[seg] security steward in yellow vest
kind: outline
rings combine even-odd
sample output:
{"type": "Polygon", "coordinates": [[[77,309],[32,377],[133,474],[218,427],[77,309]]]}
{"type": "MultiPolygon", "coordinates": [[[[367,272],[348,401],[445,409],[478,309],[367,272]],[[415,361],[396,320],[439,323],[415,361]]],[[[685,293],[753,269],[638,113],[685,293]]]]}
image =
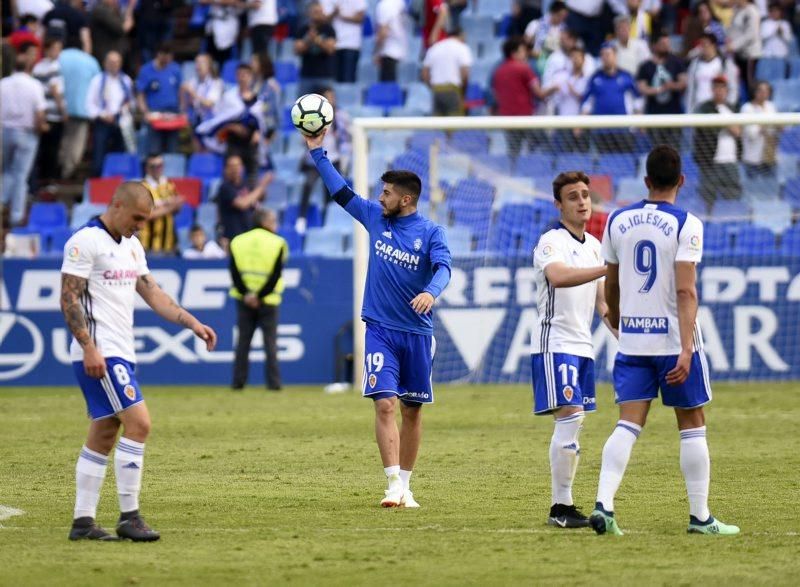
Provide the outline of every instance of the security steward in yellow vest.
{"type": "Polygon", "coordinates": [[[249,354],[253,334],[257,326],[262,330],[266,357],[265,366],[265,378],[267,389],[276,391],[281,389],[281,380],[277,354],[278,308],[281,302],[284,285],[282,274],[283,267],[288,258],[288,246],[285,240],[275,233],[278,219],[272,210],[258,209],[253,214],[254,228],[233,238],[230,244],[230,269],[233,285],[229,293],[236,301],[237,309],[238,340],[236,345],[232,389],[241,391],[247,382],[249,369],[249,354]]]}

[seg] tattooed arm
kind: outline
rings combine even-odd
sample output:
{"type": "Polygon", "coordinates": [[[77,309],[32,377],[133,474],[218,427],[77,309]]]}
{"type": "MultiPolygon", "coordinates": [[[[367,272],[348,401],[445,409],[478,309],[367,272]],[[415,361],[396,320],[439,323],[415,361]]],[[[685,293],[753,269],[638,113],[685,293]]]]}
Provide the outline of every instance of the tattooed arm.
{"type": "Polygon", "coordinates": [[[191,330],[200,338],[204,340],[209,351],[214,349],[217,338],[216,334],[212,328],[199,322],[193,315],[179,305],[167,294],[163,291],[150,274],[139,275],[137,280],[136,291],[153,310],[160,316],[169,321],[191,330]]]}
{"type": "Polygon", "coordinates": [[[86,374],[97,379],[104,377],[106,372],[105,360],[97,348],[90,333],[87,319],[80,299],[87,293],[88,285],[88,279],[66,273],[62,273],[62,280],[60,304],[66,322],[76,341],[81,345],[84,355],[84,366],[86,374]]]}

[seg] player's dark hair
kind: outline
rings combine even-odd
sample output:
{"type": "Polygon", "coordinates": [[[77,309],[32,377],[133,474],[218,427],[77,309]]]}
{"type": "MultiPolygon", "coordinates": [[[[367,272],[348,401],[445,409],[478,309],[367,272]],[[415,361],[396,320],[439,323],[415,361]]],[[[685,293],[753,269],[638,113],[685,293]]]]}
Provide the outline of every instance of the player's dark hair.
{"type": "Polygon", "coordinates": [[[553,181],[553,195],[555,200],[561,201],[561,191],[565,186],[580,182],[590,185],[590,179],[587,174],[582,171],[567,171],[559,174],[553,181]]]}
{"type": "Polygon", "coordinates": [[[552,2],[548,10],[549,13],[553,14],[567,9],[566,3],[561,0],[556,0],[552,2]]]}
{"type": "Polygon", "coordinates": [[[156,48],[156,53],[167,54],[172,54],[174,53],[172,41],[166,40],[158,44],[156,48]]]}
{"type": "Polygon", "coordinates": [[[50,49],[54,45],[57,43],[61,43],[63,46],[63,40],[58,37],[46,36],[43,42],[43,49],[46,51],[50,49]]]}
{"type": "Polygon", "coordinates": [[[682,172],[682,164],[680,155],[677,150],[670,146],[661,144],[657,146],[650,151],[646,161],[646,169],[647,177],[652,188],[661,190],[674,188],[679,183],[682,172]]]}
{"type": "Polygon", "coordinates": [[[524,45],[525,41],[519,37],[509,37],[503,44],[502,50],[505,58],[508,59],[519,50],[520,46],[524,45]]]}
{"type": "Polygon", "coordinates": [[[391,170],[384,173],[381,177],[381,181],[388,184],[392,184],[396,189],[402,193],[406,193],[412,196],[415,202],[417,202],[421,193],[422,183],[418,175],[410,171],[404,170],[391,170]]]}
{"type": "Polygon", "coordinates": [[[190,234],[193,233],[201,232],[205,233],[204,227],[198,224],[193,224],[190,229],[190,234]]]}
{"type": "Polygon", "coordinates": [[[237,66],[236,71],[238,72],[244,70],[249,71],[247,72],[253,73],[253,70],[250,64],[242,62],[237,66]]]}
{"type": "Polygon", "coordinates": [[[719,40],[718,40],[717,36],[713,33],[707,32],[709,33],[703,33],[700,38],[709,41],[714,47],[718,47],[719,40]]]}
{"type": "Polygon", "coordinates": [[[38,23],[38,18],[34,14],[26,13],[19,17],[19,22],[21,26],[27,26],[33,23],[38,23]]]}

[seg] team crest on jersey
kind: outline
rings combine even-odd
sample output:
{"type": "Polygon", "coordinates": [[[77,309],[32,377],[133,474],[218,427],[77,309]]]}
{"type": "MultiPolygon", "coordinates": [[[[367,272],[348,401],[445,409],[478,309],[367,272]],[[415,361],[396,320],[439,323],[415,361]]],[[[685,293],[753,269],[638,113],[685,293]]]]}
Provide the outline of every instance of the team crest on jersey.
{"type": "Polygon", "coordinates": [[[77,261],[79,257],[80,253],[79,249],[78,247],[73,245],[69,249],[67,255],[69,260],[73,261],[77,261]]]}
{"type": "Polygon", "coordinates": [[[375,374],[370,374],[368,380],[368,381],[370,388],[374,388],[377,382],[377,378],[375,374]]]}
{"type": "Polygon", "coordinates": [[[571,401],[574,396],[574,392],[572,387],[568,385],[563,388],[562,392],[564,396],[567,401],[571,401]]]}
{"type": "Polygon", "coordinates": [[[421,239],[418,238],[414,240],[413,245],[415,251],[419,251],[421,249],[422,243],[421,239]]]}
{"type": "Polygon", "coordinates": [[[545,257],[549,257],[553,252],[553,247],[550,245],[545,245],[542,250],[542,255],[545,257]]]}
{"type": "Polygon", "coordinates": [[[697,235],[693,235],[690,239],[690,248],[694,250],[700,250],[701,242],[701,238],[697,235]]]}
{"type": "Polygon", "coordinates": [[[128,399],[133,400],[134,400],[136,396],[136,392],[134,387],[131,385],[126,385],[123,390],[123,392],[128,399]]]}

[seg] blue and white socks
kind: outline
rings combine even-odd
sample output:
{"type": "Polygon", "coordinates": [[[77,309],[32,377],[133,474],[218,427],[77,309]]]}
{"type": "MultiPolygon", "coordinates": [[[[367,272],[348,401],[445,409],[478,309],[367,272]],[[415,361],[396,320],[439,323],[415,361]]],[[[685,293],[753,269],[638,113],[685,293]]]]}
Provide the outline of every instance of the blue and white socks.
{"type": "Polygon", "coordinates": [[[578,440],[584,418],[584,412],[580,412],[555,420],[553,434],[551,440],[549,453],[551,473],[551,504],[573,505],[572,487],[579,460],[580,446],[578,440]]]}
{"type": "Polygon", "coordinates": [[[623,420],[619,420],[614,430],[604,445],[602,456],[602,462],[597,495],[597,501],[607,513],[614,512],[614,497],[620,485],[630,458],[632,448],[641,432],[642,427],[635,423],[623,420]]]}
{"type": "Polygon", "coordinates": [[[76,498],[74,512],[74,519],[87,517],[95,519],[101,490],[106,473],[108,459],[106,455],[91,450],[83,445],[76,466],[76,498]]]}
{"type": "Polygon", "coordinates": [[[700,522],[704,522],[710,518],[710,513],[708,507],[708,500],[710,480],[710,463],[709,452],[706,437],[706,426],[696,428],[680,430],[680,466],[685,480],[689,503],[690,514],[700,522]]]}
{"type": "Polygon", "coordinates": [[[141,488],[144,450],[145,444],[121,437],[118,442],[114,457],[115,471],[121,513],[134,511],[139,509],[139,495],[141,488]]]}

